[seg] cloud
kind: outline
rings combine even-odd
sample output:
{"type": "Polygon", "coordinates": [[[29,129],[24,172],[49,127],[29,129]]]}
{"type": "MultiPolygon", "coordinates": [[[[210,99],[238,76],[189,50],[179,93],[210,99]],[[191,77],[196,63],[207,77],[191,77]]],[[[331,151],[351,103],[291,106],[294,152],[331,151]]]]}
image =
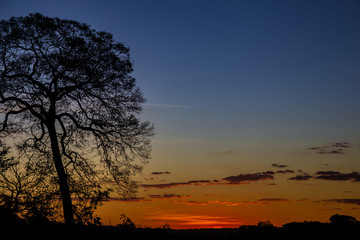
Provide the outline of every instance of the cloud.
{"type": "Polygon", "coordinates": [[[278,171],[275,172],[277,173],[283,174],[288,173],[295,173],[295,171],[293,170],[280,170],[278,171]]]}
{"type": "Polygon", "coordinates": [[[168,194],[166,193],[162,195],[148,195],[149,198],[160,199],[166,199],[181,198],[186,198],[191,197],[190,195],[186,195],[172,194],[168,194]]]}
{"type": "Polygon", "coordinates": [[[209,204],[214,204],[225,205],[231,207],[232,207],[240,205],[248,206],[249,205],[257,205],[260,203],[246,201],[242,202],[238,202],[222,201],[209,201],[209,204]]]}
{"type": "Polygon", "coordinates": [[[239,202],[221,201],[216,200],[212,201],[193,201],[195,200],[188,201],[178,200],[180,201],[175,200],[173,201],[168,201],[172,203],[177,203],[182,204],[189,205],[208,206],[214,204],[220,205],[224,205],[230,207],[238,206],[241,205],[245,206],[252,205],[256,205],[263,204],[265,203],[253,202],[247,201],[239,202]]]}
{"type": "Polygon", "coordinates": [[[193,215],[190,213],[180,213],[174,212],[176,213],[165,211],[157,212],[150,214],[149,213],[143,218],[149,219],[153,222],[158,222],[158,224],[162,224],[165,222],[170,224],[172,228],[178,229],[191,228],[219,228],[217,227],[224,228],[235,228],[244,223],[243,219],[234,218],[222,216],[210,215],[193,215]]]}
{"type": "Polygon", "coordinates": [[[146,184],[138,185],[145,188],[159,188],[161,189],[174,187],[178,186],[189,185],[199,185],[208,183],[212,182],[209,180],[192,180],[194,181],[182,182],[169,183],[161,184],[146,184]]]}
{"type": "Polygon", "coordinates": [[[312,176],[306,173],[301,174],[303,175],[298,175],[294,177],[288,179],[288,180],[303,181],[304,181],[308,180],[312,178],[312,176]]]}
{"type": "Polygon", "coordinates": [[[324,150],[323,148],[323,150],[316,152],[319,154],[345,154],[344,150],[343,149],[329,150],[324,150]]]}
{"type": "Polygon", "coordinates": [[[155,180],[154,179],[153,177],[149,178],[144,178],[144,180],[151,181],[155,180]]]}
{"type": "Polygon", "coordinates": [[[320,147],[311,147],[307,149],[309,150],[316,151],[316,153],[321,154],[345,154],[345,152],[344,148],[351,148],[351,144],[348,142],[336,142],[338,143],[333,143],[320,147]]]}
{"type": "Polygon", "coordinates": [[[165,184],[145,184],[139,185],[140,187],[149,188],[157,188],[162,189],[180,186],[191,185],[196,185],[194,186],[203,185],[219,185],[228,184],[232,185],[247,184],[250,182],[269,179],[274,179],[274,176],[272,176],[276,173],[272,171],[268,171],[266,172],[247,174],[240,174],[236,176],[232,176],[226,177],[220,180],[193,180],[185,182],[163,183],[165,184]]]}
{"type": "Polygon", "coordinates": [[[192,200],[190,201],[178,200],[170,201],[168,202],[175,203],[189,205],[209,206],[215,204],[220,205],[224,205],[230,207],[240,206],[259,205],[263,205],[271,203],[279,202],[280,203],[289,203],[294,202],[305,201],[309,199],[291,200],[283,198],[262,198],[264,199],[260,199],[257,201],[242,201],[238,202],[224,201],[212,200],[214,201],[196,201],[192,200]]]}
{"type": "Polygon", "coordinates": [[[313,211],[325,212],[330,211],[338,211],[343,209],[341,208],[332,208],[328,209],[314,209],[313,211]]]}
{"type": "Polygon", "coordinates": [[[290,202],[290,200],[282,198],[262,198],[264,199],[260,199],[257,201],[262,202],[290,202]]]}
{"type": "Polygon", "coordinates": [[[150,174],[154,175],[158,175],[171,174],[170,172],[166,171],[164,172],[153,172],[150,174]]]}
{"type": "Polygon", "coordinates": [[[315,203],[327,202],[328,203],[334,203],[351,204],[360,205],[360,199],[329,199],[325,200],[317,201],[312,201],[315,203]]]}
{"type": "Polygon", "coordinates": [[[336,171],[318,171],[317,173],[316,171],[314,178],[317,179],[325,180],[338,181],[344,181],[351,180],[354,182],[360,182],[360,173],[356,172],[348,173],[343,173],[336,171]]]}
{"type": "Polygon", "coordinates": [[[331,144],[331,147],[340,148],[350,148],[351,146],[352,145],[348,142],[341,142],[339,143],[335,143],[331,144]]]}
{"type": "Polygon", "coordinates": [[[146,201],[150,201],[152,200],[141,197],[127,198],[114,197],[111,197],[107,200],[110,201],[126,202],[135,202],[146,201]]]}
{"type": "Polygon", "coordinates": [[[302,175],[298,175],[294,177],[287,179],[290,180],[305,181],[311,179],[325,180],[332,181],[347,181],[360,182],[360,173],[356,172],[348,173],[343,173],[336,171],[317,171],[315,174],[311,175],[307,173],[303,173],[302,175]]]}
{"type": "Polygon", "coordinates": [[[229,151],[218,152],[221,154],[230,154],[235,152],[232,150],[227,150],[229,151]]]}
{"type": "Polygon", "coordinates": [[[268,179],[274,179],[274,176],[273,176],[275,173],[271,171],[267,171],[267,172],[256,173],[250,174],[240,174],[236,176],[231,176],[221,179],[228,182],[227,184],[241,184],[245,182],[254,181],[256,181],[268,179]]]}
{"type": "Polygon", "coordinates": [[[280,168],[285,168],[289,166],[285,165],[273,163],[271,166],[273,167],[280,168]]]}

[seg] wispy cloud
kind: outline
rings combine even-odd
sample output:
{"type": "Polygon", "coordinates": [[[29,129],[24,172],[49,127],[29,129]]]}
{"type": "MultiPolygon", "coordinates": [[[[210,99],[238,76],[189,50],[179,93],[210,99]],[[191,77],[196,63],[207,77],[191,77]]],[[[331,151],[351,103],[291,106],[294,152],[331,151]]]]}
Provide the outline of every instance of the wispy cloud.
{"type": "Polygon", "coordinates": [[[107,200],[110,201],[125,202],[137,202],[146,201],[150,201],[152,200],[141,197],[127,198],[114,197],[111,197],[107,200]]]}
{"type": "Polygon", "coordinates": [[[178,186],[189,185],[197,185],[206,184],[212,182],[209,180],[191,180],[193,181],[183,182],[166,183],[164,184],[146,184],[138,185],[145,188],[159,188],[161,189],[174,187],[178,186]]]}
{"type": "Polygon", "coordinates": [[[289,199],[281,198],[265,198],[257,200],[260,202],[284,202],[282,203],[286,202],[290,202],[290,201],[289,199]]]}
{"type": "MultiPolygon", "coordinates": [[[[291,174],[296,172],[293,170],[280,170],[275,172],[274,171],[270,171],[254,173],[242,174],[231,176],[225,177],[219,180],[194,180],[183,182],[175,182],[156,184],[142,184],[138,186],[146,188],[154,188],[163,189],[181,186],[192,185],[192,186],[211,185],[234,185],[249,184],[253,182],[264,180],[275,180],[275,174],[291,174]]],[[[297,181],[306,181],[312,179],[318,180],[339,181],[347,181],[360,182],[360,173],[356,172],[348,173],[343,173],[336,171],[319,171],[312,175],[308,173],[301,171],[297,171],[302,173],[293,177],[288,178],[288,180],[297,181]]],[[[155,172],[152,174],[171,174],[166,172],[155,172]]],[[[275,186],[275,183],[271,184],[275,186]]]]}
{"type": "Polygon", "coordinates": [[[204,201],[186,200],[188,201],[182,200],[173,200],[175,201],[170,201],[168,202],[175,203],[189,205],[195,205],[202,206],[215,205],[213,204],[220,205],[224,205],[229,207],[233,207],[241,205],[243,206],[254,205],[258,205],[263,204],[265,203],[246,201],[237,202],[225,201],[220,201],[216,200],[210,201],[204,201]]]}
{"type": "Polygon", "coordinates": [[[307,173],[302,173],[304,174],[298,175],[294,177],[289,178],[288,180],[303,181],[305,181],[311,179],[312,177],[311,175],[307,173]]]}
{"type": "Polygon", "coordinates": [[[175,203],[189,205],[207,206],[216,204],[217,205],[224,205],[228,207],[242,206],[257,205],[263,205],[273,203],[290,203],[295,202],[306,201],[307,199],[294,200],[290,200],[285,198],[265,198],[255,201],[238,201],[240,202],[224,201],[215,200],[209,201],[205,201],[185,200],[172,200],[168,202],[175,203]]]}
{"type": "Polygon", "coordinates": [[[278,170],[280,171],[276,171],[276,173],[284,174],[289,173],[295,173],[295,171],[293,170],[278,170]]]}
{"type": "Polygon", "coordinates": [[[274,174],[276,174],[272,171],[269,171],[265,172],[246,174],[238,174],[240,175],[226,177],[220,180],[193,180],[185,182],[175,182],[171,183],[155,184],[143,184],[138,186],[140,186],[146,188],[157,188],[162,189],[180,186],[191,185],[199,186],[200,185],[234,185],[247,184],[251,182],[263,180],[274,179],[274,174]]]}
{"type": "Polygon", "coordinates": [[[307,149],[310,150],[314,151],[319,154],[345,154],[345,149],[350,148],[351,148],[351,144],[348,142],[339,142],[335,143],[331,143],[327,145],[320,147],[311,147],[307,149]]]}
{"type": "Polygon", "coordinates": [[[161,175],[172,174],[170,172],[166,171],[164,172],[153,172],[150,174],[155,175],[161,175]]]}
{"type": "Polygon", "coordinates": [[[317,171],[315,174],[311,175],[307,173],[304,173],[288,179],[288,180],[307,181],[305,180],[315,179],[319,180],[338,181],[347,181],[360,182],[360,173],[356,172],[348,173],[343,173],[336,171],[317,171]]]}
{"type": "Polygon", "coordinates": [[[336,171],[318,171],[317,173],[316,171],[314,178],[317,179],[327,180],[338,181],[346,181],[350,180],[354,182],[360,182],[360,173],[356,172],[348,173],[343,173],[336,171]]]}
{"type": "Polygon", "coordinates": [[[281,164],[274,163],[270,166],[278,168],[285,168],[289,166],[281,164]]]}
{"type": "Polygon", "coordinates": [[[313,201],[315,203],[336,203],[349,204],[360,205],[360,199],[325,199],[327,200],[313,201]]]}
{"type": "Polygon", "coordinates": [[[275,173],[271,171],[267,171],[267,172],[256,173],[250,174],[240,174],[235,176],[231,176],[221,179],[228,182],[226,183],[228,184],[240,184],[244,182],[258,181],[261,180],[274,179],[274,176],[273,176],[275,173]]]}
{"type": "Polygon", "coordinates": [[[162,223],[165,222],[169,223],[173,228],[206,228],[213,227],[232,228],[237,227],[245,222],[243,220],[235,218],[221,216],[209,215],[198,215],[194,214],[194,215],[186,213],[156,213],[156,214],[145,216],[145,218],[162,223]]]}
{"type": "Polygon", "coordinates": [[[186,195],[172,194],[165,194],[161,195],[148,195],[149,198],[156,199],[177,199],[175,198],[180,199],[192,197],[190,195],[186,195]]]}

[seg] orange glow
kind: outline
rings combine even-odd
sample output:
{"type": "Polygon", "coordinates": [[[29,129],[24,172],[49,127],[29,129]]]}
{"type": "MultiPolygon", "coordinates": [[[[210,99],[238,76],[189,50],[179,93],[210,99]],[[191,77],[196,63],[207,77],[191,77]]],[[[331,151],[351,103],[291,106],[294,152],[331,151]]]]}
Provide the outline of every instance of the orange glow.
{"type": "Polygon", "coordinates": [[[239,226],[239,225],[243,225],[244,222],[238,219],[234,219],[226,217],[215,216],[207,215],[202,215],[180,214],[166,214],[158,216],[150,216],[146,219],[153,220],[157,220],[157,221],[161,220],[167,223],[169,223],[172,228],[177,229],[205,228],[235,228],[239,226]]]}

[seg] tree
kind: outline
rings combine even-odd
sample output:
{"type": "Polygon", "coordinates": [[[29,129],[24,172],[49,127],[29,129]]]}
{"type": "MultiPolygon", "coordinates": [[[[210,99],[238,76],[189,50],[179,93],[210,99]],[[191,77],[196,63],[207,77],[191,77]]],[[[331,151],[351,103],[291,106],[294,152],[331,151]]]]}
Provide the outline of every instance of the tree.
{"type": "Polygon", "coordinates": [[[134,195],[136,184],[129,177],[142,170],[141,165],[147,162],[150,155],[150,139],[154,132],[151,122],[139,120],[144,99],[140,90],[136,85],[136,80],[131,75],[133,69],[128,48],[121,43],[114,40],[111,34],[91,29],[88,25],[74,21],[48,17],[35,13],[25,17],[14,17],[0,22],[0,108],[1,134],[7,137],[12,135],[18,151],[41,170],[45,168],[55,172],[61,196],[65,223],[74,224],[72,196],[80,188],[88,192],[101,190],[104,183],[114,183],[118,192],[125,196],[134,195]]]}
{"type": "Polygon", "coordinates": [[[330,223],[340,225],[347,225],[351,224],[358,223],[357,219],[354,217],[346,215],[342,215],[337,214],[333,215],[329,218],[330,223]]]}
{"type": "Polygon", "coordinates": [[[130,230],[135,229],[136,227],[135,223],[127,216],[125,214],[121,214],[119,220],[120,220],[120,224],[117,225],[118,229],[119,228],[130,230]]]}

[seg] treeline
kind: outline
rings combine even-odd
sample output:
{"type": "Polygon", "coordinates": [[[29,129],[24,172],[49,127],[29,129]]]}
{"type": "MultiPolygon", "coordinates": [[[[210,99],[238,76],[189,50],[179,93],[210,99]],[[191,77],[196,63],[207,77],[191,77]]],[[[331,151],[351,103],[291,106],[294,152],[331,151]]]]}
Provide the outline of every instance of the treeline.
{"type": "Polygon", "coordinates": [[[134,224],[126,221],[116,226],[88,225],[68,225],[54,222],[34,220],[29,222],[21,219],[0,207],[0,235],[1,239],[55,239],[77,240],[84,239],[88,240],[97,239],[105,240],[110,239],[121,239],[128,240],[143,239],[196,240],[269,240],[273,239],[280,240],[335,240],[356,239],[360,234],[360,222],[353,217],[342,215],[334,215],[330,217],[329,222],[325,223],[315,221],[293,222],[285,224],[280,227],[274,226],[270,221],[264,222],[260,222],[256,225],[244,225],[237,228],[217,229],[184,229],[180,230],[172,229],[169,225],[165,225],[161,228],[136,228],[134,224]]]}

